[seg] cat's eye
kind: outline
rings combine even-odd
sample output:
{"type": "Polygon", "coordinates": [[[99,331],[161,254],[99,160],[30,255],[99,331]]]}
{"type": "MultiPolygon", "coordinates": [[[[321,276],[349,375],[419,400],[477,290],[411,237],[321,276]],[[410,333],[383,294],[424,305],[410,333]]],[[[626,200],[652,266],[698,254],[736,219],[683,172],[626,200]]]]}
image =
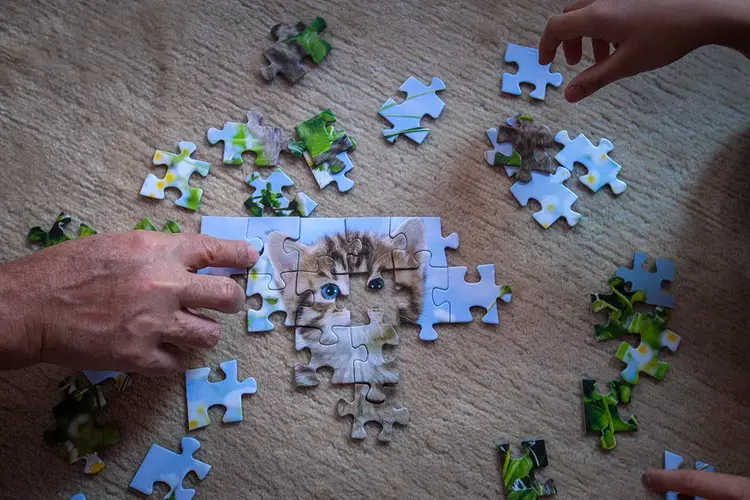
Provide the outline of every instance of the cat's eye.
{"type": "Polygon", "coordinates": [[[326,283],[321,289],[321,293],[324,299],[328,300],[332,300],[339,296],[340,292],[339,288],[336,284],[330,283],[326,283]]]}
{"type": "Polygon", "coordinates": [[[368,284],[368,288],[374,290],[380,290],[384,288],[385,284],[383,279],[379,277],[378,278],[374,278],[369,281],[368,284]]]}

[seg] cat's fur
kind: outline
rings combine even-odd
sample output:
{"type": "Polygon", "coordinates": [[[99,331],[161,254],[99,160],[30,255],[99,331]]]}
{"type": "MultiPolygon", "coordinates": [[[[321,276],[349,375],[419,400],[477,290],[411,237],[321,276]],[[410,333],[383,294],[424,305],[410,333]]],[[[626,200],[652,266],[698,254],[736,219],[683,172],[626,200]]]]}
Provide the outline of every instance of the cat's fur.
{"type": "MultiPolygon", "coordinates": [[[[421,220],[414,218],[404,222],[393,234],[404,234],[398,238],[392,238],[388,235],[365,233],[326,235],[308,246],[293,240],[286,241],[286,250],[283,244],[289,237],[280,231],[269,234],[265,249],[275,270],[281,275],[287,273],[283,279],[287,284],[282,293],[284,304],[288,314],[294,314],[296,325],[319,328],[327,339],[333,326],[348,325],[349,311],[337,309],[336,300],[325,299],[320,291],[327,284],[336,284],[342,296],[349,296],[349,273],[368,273],[368,283],[375,278],[393,279],[393,252],[403,250],[403,255],[412,256],[417,251],[425,248],[425,229],[421,220]],[[405,236],[406,250],[402,247],[405,236]],[[299,252],[299,261],[295,249],[299,252]]],[[[399,271],[396,286],[407,291],[410,298],[401,310],[402,317],[415,322],[421,313],[424,296],[424,269],[419,267],[413,270],[399,271]]]]}

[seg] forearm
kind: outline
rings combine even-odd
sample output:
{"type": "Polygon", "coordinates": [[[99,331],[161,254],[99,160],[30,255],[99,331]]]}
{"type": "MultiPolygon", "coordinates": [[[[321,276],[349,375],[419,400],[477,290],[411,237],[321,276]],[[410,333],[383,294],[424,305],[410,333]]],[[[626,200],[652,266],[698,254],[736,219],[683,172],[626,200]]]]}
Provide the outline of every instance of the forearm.
{"type": "Polygon", "coordinates": [[[20,368],[38,363],[41,359],[42,346],[41,335],[35,331],[30,319],[41,311],[36,311],[30,300],[29,284],[17,271],[17,264],[0,265],[0,369],[20,368]]]}

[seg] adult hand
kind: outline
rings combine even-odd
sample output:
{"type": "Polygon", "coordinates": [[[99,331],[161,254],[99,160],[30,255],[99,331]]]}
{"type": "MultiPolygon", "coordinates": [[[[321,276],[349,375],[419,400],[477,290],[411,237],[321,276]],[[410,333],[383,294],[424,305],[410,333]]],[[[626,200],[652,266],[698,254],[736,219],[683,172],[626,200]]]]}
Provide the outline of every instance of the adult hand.
{"type": "Polygon", "coordinates": [[[750,2],[743,0],[716,0],[708,2],[704,0],[577,0],[565,6],[563,14],[555,16],[548,22],[539,44],[539,64],[548,64],[554,59],[558,46],[562,43],[567,62],[572,65],[578,64],[582,56],[582,38],[591,38],[595,64],[575,77],[565,89],[565,98],[571,102],[576,102],[592,94],[601,88],[620,79],[664,66],[676,61],[698,47],[708,44],[724,44],[750,54],[750,2]],[[610,55],[611,45],[615,50],[610,55]]]}
{"type": "Polygon", "coordinates": [[[244,306],[245,295],[241,287],[230,278],[198,275],[192,271],[205,267],[250,267],[257,261],[258,252],[244,241],[224,241],[201,235],[175,234],[141,231],[90,236],[60,244],[0,267],[0,368],[20,367],[40,362],[57,364],[75,368],[132,371],[150,375],[163,374],[180,368],[182,347],[213,348],[220,338],[220,324],[195,310],[203,308],[234,314],[244,306]]]}
{"type": "Polygon", "coordinates": [[[750,479],[712,472],[682,470],[676,471],[650,470],[644,476],[644,481],[651,490],[658,493],[665,493],[669,491],[674,491],[684,495],[706,498],[712,500],[745,500],[750,498],[750,479]]]}

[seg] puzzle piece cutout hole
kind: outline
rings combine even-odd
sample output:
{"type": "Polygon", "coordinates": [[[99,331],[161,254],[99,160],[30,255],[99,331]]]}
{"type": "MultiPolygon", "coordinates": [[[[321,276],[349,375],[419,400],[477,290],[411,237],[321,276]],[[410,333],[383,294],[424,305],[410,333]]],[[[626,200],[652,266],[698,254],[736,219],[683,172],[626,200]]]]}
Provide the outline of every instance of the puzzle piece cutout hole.
{"type": "MultiPolygon", "coordinates": [[[[646,258],[640,267],[644,271],[650,273],[656,272],[656,259],[647,255],[646,258]]],[[[661,282],[661,289],[665,292],[671,293],[671,287],[672,281],[663,279],[661,282]]],[[[638,303],[634,309],[637,310],[639,305],[642,310],[638,312],[652,312],[654,307],[644,303],[638,303]]],[[[632,292],[632,282],[626,280],[624,287],[626,292],[632,292]]]]}

